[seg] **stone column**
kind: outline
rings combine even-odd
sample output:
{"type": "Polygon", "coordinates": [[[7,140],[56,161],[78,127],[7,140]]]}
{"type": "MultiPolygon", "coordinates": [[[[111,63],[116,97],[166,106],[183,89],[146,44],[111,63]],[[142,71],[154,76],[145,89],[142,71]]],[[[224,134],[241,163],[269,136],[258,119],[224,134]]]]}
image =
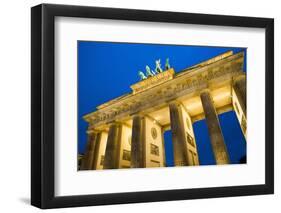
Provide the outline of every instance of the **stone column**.
{"type": "Polygon", "coordinates": [[[97,168],[97,166],[99,155],[101,143],[101,133],[98,133],[97,136],[95,145],[94,156],[93,162],[91,166],[91,169],[96,170],[97,168]]]}
{"type": "Polygon", "coordinates": [[[227,150],[222,133],[216,110],[214,106],[212,98],[209,92],[206,90],[200,94],[200,96],[207,124],[212,147],[215,159],[217,164],[228,164],[229,162],[229,158],[227,150]]]}
{"type": "Polygon", "coordinates": [[[233,88],[236,94],[238,100],[242,109],[244,115],[246,116],[246,108],[247,110],[246,101],[246,76],[244,75],[242,75],[240,76],[234,80],[233,84],[233,88]]]}
{"type": "Polygon", "coordinates": [[[187,150],[185,134],[184,126],[182,118],[182,113],[177,102],[173,102],[169,104],[170,116],[171,127],[174,157],[174,162],[175,166],[184,166],[188,165],[188,161],[187,150]]]}
{"type": "Polygon", "coordinates": [[[88,139],[86,151],[82,161],[81,168],[81,170],[90,170],[92,169],[92,165],[94,160],[94,155],[96,143],[98,134],[96,133],[88,133],[88,139]]]}
{"type": "Polygon", "coordinates": [[[144,123],[144,119],[143,117],[139,115],[135,115],[133,118],[132,136],[131,147],[131,168],[144,168],[145,166],[145,156],[144,151],[145,153],[145,138],[144,131],[145,133],[144,123]]]}
{"type": "Polygon", "coordinates": [[[105,155],[103,169],[115,169],[119,168],[120,147],[121,137],[121,124],[115,123],[114,123],[110,125],[107,142],[105,153],[105,155]]]}
{"type": "Polygon", "coordinates": [[[163,154],[163,164],[165,168],[166,166],[166,158],[165,145],[164,134],[164,130],[162,126],[161,131],[162,144],[163,154]]]}

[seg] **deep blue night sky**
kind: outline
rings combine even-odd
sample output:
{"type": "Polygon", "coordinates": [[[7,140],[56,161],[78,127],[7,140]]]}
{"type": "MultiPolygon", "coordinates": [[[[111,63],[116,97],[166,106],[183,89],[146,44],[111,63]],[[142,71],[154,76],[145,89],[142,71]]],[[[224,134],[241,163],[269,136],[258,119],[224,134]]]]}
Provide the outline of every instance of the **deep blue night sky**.
{"type": "MultiPolygon", "coordinates": [[[[104,42],[78,41],[78,152],[83,155],[87,141],[86,134],[87,124],[82,118],[82,116],[95,110],[97,106],[122,95],[131,92],[130,85],[139,81],[138,70],[145,72],[145,66],[147,65],[154,69],[155,67],[155,60],[160,59],[164,69],[165,59],[169,57],[171,66],[177,73],[183,69],[201,62],[230,50],[237,52],[244,51],[246,56],[246,49],[242,48],[220,47],[189,46],[171,45],[141,44],[104,42]]],[[[246,155],[246,143],[235,114],[233,111],[227,113],[221,114],[219,118],[227,147],[230,157],[231,163],[239,163],[240,158],[246,155]]],[[[215,163],[208,134],[207,126],[205,119],[197,122],[193,124],[199,155],[200,165],[211,165],[215,163]]],[[[173,159],[171,133],[167,131],[164,136],[165,140],[166,158],[167,166],[173,166],[173,159]]],[[[244,63],[244,69],[246,72],[246,63],[244,63]]]]}

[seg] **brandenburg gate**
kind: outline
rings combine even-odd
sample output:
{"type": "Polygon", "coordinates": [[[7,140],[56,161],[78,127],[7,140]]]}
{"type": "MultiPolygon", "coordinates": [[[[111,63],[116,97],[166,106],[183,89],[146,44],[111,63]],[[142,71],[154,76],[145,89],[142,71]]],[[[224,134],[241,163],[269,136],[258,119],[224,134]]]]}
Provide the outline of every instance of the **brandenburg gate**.
{"type": "Polygon", "coordinates": [[[246,139],[247,124],[246,109],[246,76],[243,70],[244,56],[243,52],[235,53],[230,51],[176,73],[167,63],[164,70],[160,69],[160,59],[154,73],[147,68],[146,76],[140,71],[142,80],[135,84],[131,85],[131,92],[98,106],[97,110],[84,116],[84,120],[88,122],[87,134],[88,138],[87,147],[82,161],[81,170],[92,170],[126,168],[165,167],[164,131],[171,130],[175,166],[186,166],[199,165],[199,161],[195,137],[193,129],[193,123],[199,120],[206,119],[207,127],[216,164],[226,164],[230,163],[229,157],[218,117],[219,114],[234,110],[240,124],[242,131],[246,139]]]}

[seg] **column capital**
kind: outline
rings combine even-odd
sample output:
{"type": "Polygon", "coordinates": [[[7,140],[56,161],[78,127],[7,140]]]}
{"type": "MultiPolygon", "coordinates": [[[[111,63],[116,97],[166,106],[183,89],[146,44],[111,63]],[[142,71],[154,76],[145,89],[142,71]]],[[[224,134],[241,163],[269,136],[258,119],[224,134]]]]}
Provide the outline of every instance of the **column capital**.
{"type": "Polygon", "coordinates": [[[135,118],[133,117],[138,117],[142,118],[146,116],[146,114],[142,112],[137,112],[130,114],[130,117],[135,118]]]}
{"type": "Polygon", "coordinates": [[[97,134],[101,132],[102,131],[100,131],[93,129],[89,129],[85,132],[89,135],[93,134],[97,134]]]}
{"type": "Polygon", "coordinates": [[[233,77],[233,82],[235,82],[241,80],[245,80],[246,78],[246,74],[245,73],[241,73],[241,74],[234,76],[233,77]]]}
{"type": "Polygon", "coordinates": [[[118,125],[122,125],[122,122],[116,120],[112,120],[114,121],[111,121],[105,124],[110,127],[115,125],[120,126],[118,125]]]}
{"type": "Polygon", "coordinates": [[[170,106],[172,104],[176,104],[178,106],[183,105],[181,101],[175,99],[170,101],[169,101],[166,103],[170,106]]]}
{"type": "Polygon", "coordinates": [[[201,95],[201,94],[208,93],[212,92],[211,91],[209,88],[205,88],[200,91],[200,97],[201,95]]]}

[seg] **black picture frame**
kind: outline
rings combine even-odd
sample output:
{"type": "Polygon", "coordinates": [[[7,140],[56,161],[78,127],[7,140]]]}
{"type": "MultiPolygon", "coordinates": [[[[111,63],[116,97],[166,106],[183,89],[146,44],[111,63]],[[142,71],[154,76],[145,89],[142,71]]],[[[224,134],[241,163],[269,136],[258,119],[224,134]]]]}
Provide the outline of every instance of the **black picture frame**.
{"type": "Polygon", "coordinates": [[[50,208],[70,207],[114,204],[148,202],[176,200],[206,198],[268,194],[274,193],[274,19],[264,18],[214,15],[171,12],[106,8],[98,7],[76,6],[46,4],[42,4],[31,8],[31,94],[32,98],[31,103],[31,137],[31,204],[43,209],[50,208]],[[54,154],[55,110],[54,59],[54,21],[57,16],[92,18],[154,22],[161,22],[191,24],[246,27],[255,28],[264,28],[266,33],[265,64],[266,77],[265,80],[266,89],[265,132],[265,184],[259,185],[236,186],[208,188],[137,192],[70,196],[55,197],[54,192],[55,187],[54,154]]]}

